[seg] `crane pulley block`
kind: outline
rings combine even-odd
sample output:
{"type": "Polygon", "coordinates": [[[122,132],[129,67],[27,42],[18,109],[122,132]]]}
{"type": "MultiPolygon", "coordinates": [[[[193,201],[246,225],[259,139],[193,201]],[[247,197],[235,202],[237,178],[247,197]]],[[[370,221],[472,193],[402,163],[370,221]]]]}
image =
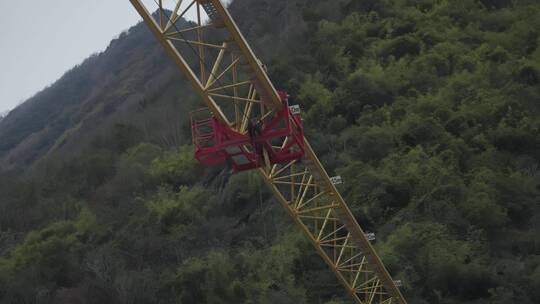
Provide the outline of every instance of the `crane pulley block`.
{"type": "Polygon", "coordinates": [[[220,121],[206,108],[191,112],[192,136],[195,149],[195,157],[202,165],[207,166],[228,162],[232,165],[235,172],[252,169],[267,165],[282,163],[302,158],[305,150],[304,136],[302,120],[299,113],[295,113],[288,107],[288,94],[284,92],[278,92],[284,104],[282,109],[274,113],[272,117],[265,117],[265,120],[247,120],[245,125],[234,128],[220,121]]]}

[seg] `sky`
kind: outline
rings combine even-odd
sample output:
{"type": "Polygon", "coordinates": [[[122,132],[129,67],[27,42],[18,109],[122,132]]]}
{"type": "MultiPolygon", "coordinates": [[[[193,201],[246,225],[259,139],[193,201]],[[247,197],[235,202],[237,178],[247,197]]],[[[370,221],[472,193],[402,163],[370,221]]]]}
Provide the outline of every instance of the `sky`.
{"type": "MultiPolygon", "coordinates": [[[[32,0],[20,0],[16,1],[0,0],[0,11],[3,15],[0,19],[0,114],[10,110],[20,103],[60,78],[65,72],[94,53],[102,51],[106,48],[110,41],[123,31],[135,24],[141,19],[128,0],[56,0],[52,1],[32,0]]],[[[149,4],[153,1],[144,0],[145,4],[149,4]]]]}

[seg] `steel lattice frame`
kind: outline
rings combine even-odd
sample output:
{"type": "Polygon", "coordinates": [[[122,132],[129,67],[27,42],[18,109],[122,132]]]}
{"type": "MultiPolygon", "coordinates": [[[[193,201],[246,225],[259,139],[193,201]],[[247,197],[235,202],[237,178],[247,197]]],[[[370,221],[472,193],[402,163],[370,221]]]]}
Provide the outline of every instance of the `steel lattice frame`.
{"type": "MultiPolygon", "coordinates": [[[[180,69],[187,77],[215,117],[235,130],[245,133],[250,119],[270,120],[284,106],[276,90],[265,72],[265,68],[254,54],[225,7],[219,0],[174,0],[172,4],[162,0],[152,0],[154,15],[151,14],[142,0],[129,0],[180,69]],[[181,19],[189,13],[195,21],[187,23],[181,19]]],[[[344,286],[355,303],[394,303],[405,304],[406,302],[334,184],[306,140],[306,152],[303,159],[283,164],[271,165],[266,156],[266,165],[257,170],[274,193],[280,203],[308,238],[321,256],[344,286]]],[[[275,143],[276,148],[287,145],[289,138],[285,137],[275,143]]]]}

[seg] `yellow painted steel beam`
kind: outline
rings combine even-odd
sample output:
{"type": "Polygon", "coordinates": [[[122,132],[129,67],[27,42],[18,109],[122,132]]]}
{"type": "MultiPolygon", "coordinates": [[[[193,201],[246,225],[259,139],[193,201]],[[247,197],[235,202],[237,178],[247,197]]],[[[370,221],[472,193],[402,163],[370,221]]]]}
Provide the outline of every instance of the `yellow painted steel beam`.
{"type": "MultiPolygon", "coordinates": [[[[260,62],[251,49],[224,5],[218,0],[177,1],[171,17],[166,15],[160,1],[155,7],[160,13],[154,18],[140,0],[130,1],[179,68],[186,76],[215,117],[240,132],[245,132],[250,119],[271,120],[283,106],[278,94],[260,62]],[[196,11],[197,20],[179,30],[176,24],[189,9],[196,11]],[[202,22],[201,8],[207,13],[209,20],[202,22]]],[[[343,285],[353,301],[360,304],[377,303],[407,304],[405,300],[339,192],[306,139],[305,157],[300,161],[271,165],[267,162],[265,167],[257,169],[261,176],[294,221],[308,238],[317,251],[343,285]]],[[[278,147],[284,147],[291,138],[286,137],[278,147]]]]}
{"type": "Polygon", "coordinates": [[[255,74],[256,83],[259,87],[259,90],[264,99],[265,103],[269,104],[269,107],[275,110],[280,110],[282,106],[281,100],[275,88],[258,60],[254,53],[226,8],[221,2],[220,0],[208,0],[200,2],[211,2],[227,28],[234,41],[238,46],[248,61],[255,74]],[[266,100],[267,97],[270,100],[266,100]]]}
{"type": "Polygon", "coordinates": [[[220,108],[215,102],[212,97],[204,93],[204,88],[201,82],[190,67],[183,56],[179,52],[178,48],[168,39],[160,25],[156,21],[148,11],[144,4],[139,0],[129,0],[140,15],[144,21],[157,38],[167,52],[190,82],[195,90],[203,99],[206,104],[216,116],[219,119],[223,122],[229,125],[231,124],[220,108]]]}
{"type": "Polygon", "coordinates": [[[271,170],[280,174],[273,174],[265,168],[261,168],[259,171],[282,205],[307,236],[322,257],[346,288],[347,291],[357,303],[395,303],[406,304],[405,300],[362,230],[350,210],[313,151],[306,141],[307,146],[305,159],[300,163],[279,165],[271,170]],[[364,286],[365,282],[376,279],[380,281],[382,285],[376,285],[364,286]],[[277,183],[276,180],[282,181],[282,177],[289,178],[289,182],[285,184],[277,183]],[[350,269],[351,265],[363,265],[367,268],[350,269]],[[307,171],[307,176],[300,176],[297,172],[307,171]],[[304,181],[313,179],[316,183],[307,183],[304,181]],[[299,198],[307,203],[297,204],[299,198]],[[302,216],[308,212],[312,216],[302,216]]]}

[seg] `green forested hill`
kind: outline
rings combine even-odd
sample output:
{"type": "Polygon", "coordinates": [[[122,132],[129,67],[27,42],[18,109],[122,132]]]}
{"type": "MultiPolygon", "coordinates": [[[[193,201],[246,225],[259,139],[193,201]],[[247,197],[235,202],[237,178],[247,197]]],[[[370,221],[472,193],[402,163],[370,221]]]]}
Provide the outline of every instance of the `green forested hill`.
{"type": "Polygon", "coordinates": [[[166,137],[169,142],[174,134],[174,128],[163,126],[164,122],[172,126],[177,118],[164,114],[185,111],[186,103],[178,101],[187,100],[192,95],[186,86],[182,87],[183,79],[169,63],[168,59],[142,22],[116,37],[103,53],[93,55],[66,73],[63,77],[10,112],[0,123],[0,165],[5,168],[20,167],[28,167],[36,161],[53,152],[57,157],[64,152],[79,151],[91,141],[97,142],[112,131],[124,137],[123,141],[155,140],[166,137]]]}
{"type": "MultiPolygon", "coordinates": [[[[540,7],[536,1],[485,0],[481,1],[395,0],[376,1],[236,0],[230,7],[245,34],[265,61],[277,87],[286,89],[302,107],[309,140],[330,172],[342,175],[344,182],[340,189],[363,228],[377,233],[377,248],[391,273],[404,283],[403,291],[410,303],[536,304],[540,295],[540,7]]],[[[6,164],[0,178],[0,303],[348,303],[341,287],[252,172],[232,175],[227,167],[201,169],[192,157],[186,111],[195,107],[197,101],[173,67],[159,79],[146,79],[154,70],[171,64],[141,23],[110,45],[109,50],[68,73],[68,77],[39,94],[0,121],[0,154],[6,164]],[[27,129],[19,127],[26,114],[41,113],[27,129]],[[76,88],[74,78],[79,78],[89,95],[76,88]],[[65,93],[75,94],[62,101],[65,93]]]]}

